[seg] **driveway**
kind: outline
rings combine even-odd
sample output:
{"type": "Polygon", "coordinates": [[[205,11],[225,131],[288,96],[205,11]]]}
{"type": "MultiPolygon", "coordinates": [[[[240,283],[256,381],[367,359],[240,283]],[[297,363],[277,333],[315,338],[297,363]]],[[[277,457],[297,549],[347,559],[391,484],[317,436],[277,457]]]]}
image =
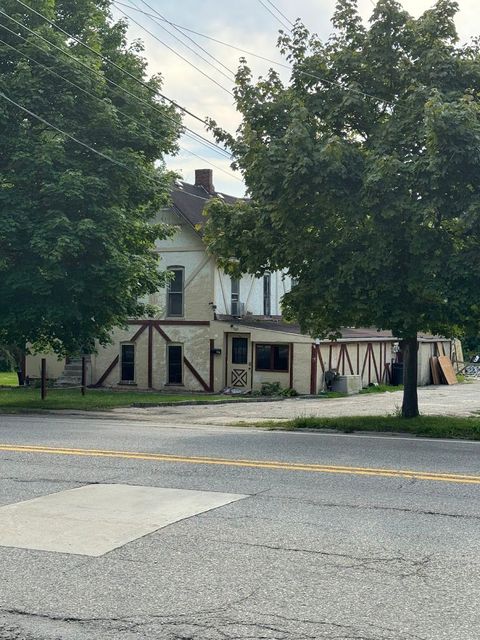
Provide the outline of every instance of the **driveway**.
{"type": "MultiPolygon", "coordinates": [[[[294,418],[300,416],[318,416],[327,417],[394,414],[402,406],[402,391],[389,393],[360,395],[334,399],[319,399],[297,398],[283,401],[238,403],[230,404],[136,408],[124,408],[115,410],[114,414],[125,417],[130,416],[156,422],[189,426],[194,424],[223,425],[243,421],[247,422],[294,418]]],[[[480,413],[480,381],[450,386],[433,386],[419,389],[420,412],[425,415],[473,416],[480,413]]]]}

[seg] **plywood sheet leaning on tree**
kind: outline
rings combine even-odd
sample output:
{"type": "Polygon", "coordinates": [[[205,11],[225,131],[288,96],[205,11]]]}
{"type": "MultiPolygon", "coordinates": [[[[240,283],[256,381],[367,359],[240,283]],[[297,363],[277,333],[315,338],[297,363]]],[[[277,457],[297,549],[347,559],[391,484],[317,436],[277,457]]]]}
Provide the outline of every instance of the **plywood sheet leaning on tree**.
{"type": "Polygon", "coordinates": [[[435,356],[430,358],[430,364],[432,377],[432,381],[434,385],[438,385],[442,384],[440,366],[439,367],[438,357],[435,356]]]}
{"type": "Polygon", "coordinates": [[[442,373],[446,381],[446,384],[450,385],[457,384],[457,378],[450,359],[448,356],[438,356],[438,363],[440,367],[442,373]]]}

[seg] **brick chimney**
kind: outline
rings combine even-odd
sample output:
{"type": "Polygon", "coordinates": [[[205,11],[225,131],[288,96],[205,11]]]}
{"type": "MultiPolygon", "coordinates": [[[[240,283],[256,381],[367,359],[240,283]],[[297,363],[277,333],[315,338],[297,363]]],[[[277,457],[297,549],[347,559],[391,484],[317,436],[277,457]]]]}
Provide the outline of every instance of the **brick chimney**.
{"type": "Polygon", "coordinates": [[[213,173],[212,169],[196,169],[195,172],[195,186],[199,187],[203,187],[208,193],[213,194],[215,193],[215,189],[213,183],[213,173]]]}

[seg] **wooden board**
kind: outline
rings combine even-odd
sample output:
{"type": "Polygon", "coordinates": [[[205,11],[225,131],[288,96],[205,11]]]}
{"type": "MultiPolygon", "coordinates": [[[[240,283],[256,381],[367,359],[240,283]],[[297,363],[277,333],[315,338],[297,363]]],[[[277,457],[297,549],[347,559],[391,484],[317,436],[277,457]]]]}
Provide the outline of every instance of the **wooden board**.
{"type": "Polygon", "coordinates": [[[447,384],[450,385],[457,384],[457,380],[456,375],[449,357],[447,356],[438,356],[438,363],[442,372],[442,373],[445,378],[447,384]]]}
{"type": "Polygon", "coordinates": [[[443,343],[437,341],[436,344],[438,355],[439,356],[445,356],[445,352],[443,343]]]}
{"type": "Polygon", "coordinates": [[[439,365],[438,361],[438,357],[431,357],[430,360],[430,364],[433,384],[435,385],[439,385],[442,383],[441,378],[441,374],[439,365]]]}

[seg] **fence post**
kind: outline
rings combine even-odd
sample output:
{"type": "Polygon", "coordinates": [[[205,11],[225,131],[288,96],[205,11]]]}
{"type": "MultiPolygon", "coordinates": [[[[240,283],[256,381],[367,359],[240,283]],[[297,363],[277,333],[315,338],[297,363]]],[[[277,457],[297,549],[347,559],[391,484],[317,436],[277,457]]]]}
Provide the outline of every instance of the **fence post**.
{"type": "Polygon", "coordinates": [[[86,360],[85,356],[82,356],[82,363],[81,384],[81,392],[82,396],[85,396],[86,388],[86,360]]]}
{"type": "Polygon", "coordinates": [[[41,362],[41,400],[45,400],[47,394],[46,377],[46,359],[42,357],[41,362]]]}

